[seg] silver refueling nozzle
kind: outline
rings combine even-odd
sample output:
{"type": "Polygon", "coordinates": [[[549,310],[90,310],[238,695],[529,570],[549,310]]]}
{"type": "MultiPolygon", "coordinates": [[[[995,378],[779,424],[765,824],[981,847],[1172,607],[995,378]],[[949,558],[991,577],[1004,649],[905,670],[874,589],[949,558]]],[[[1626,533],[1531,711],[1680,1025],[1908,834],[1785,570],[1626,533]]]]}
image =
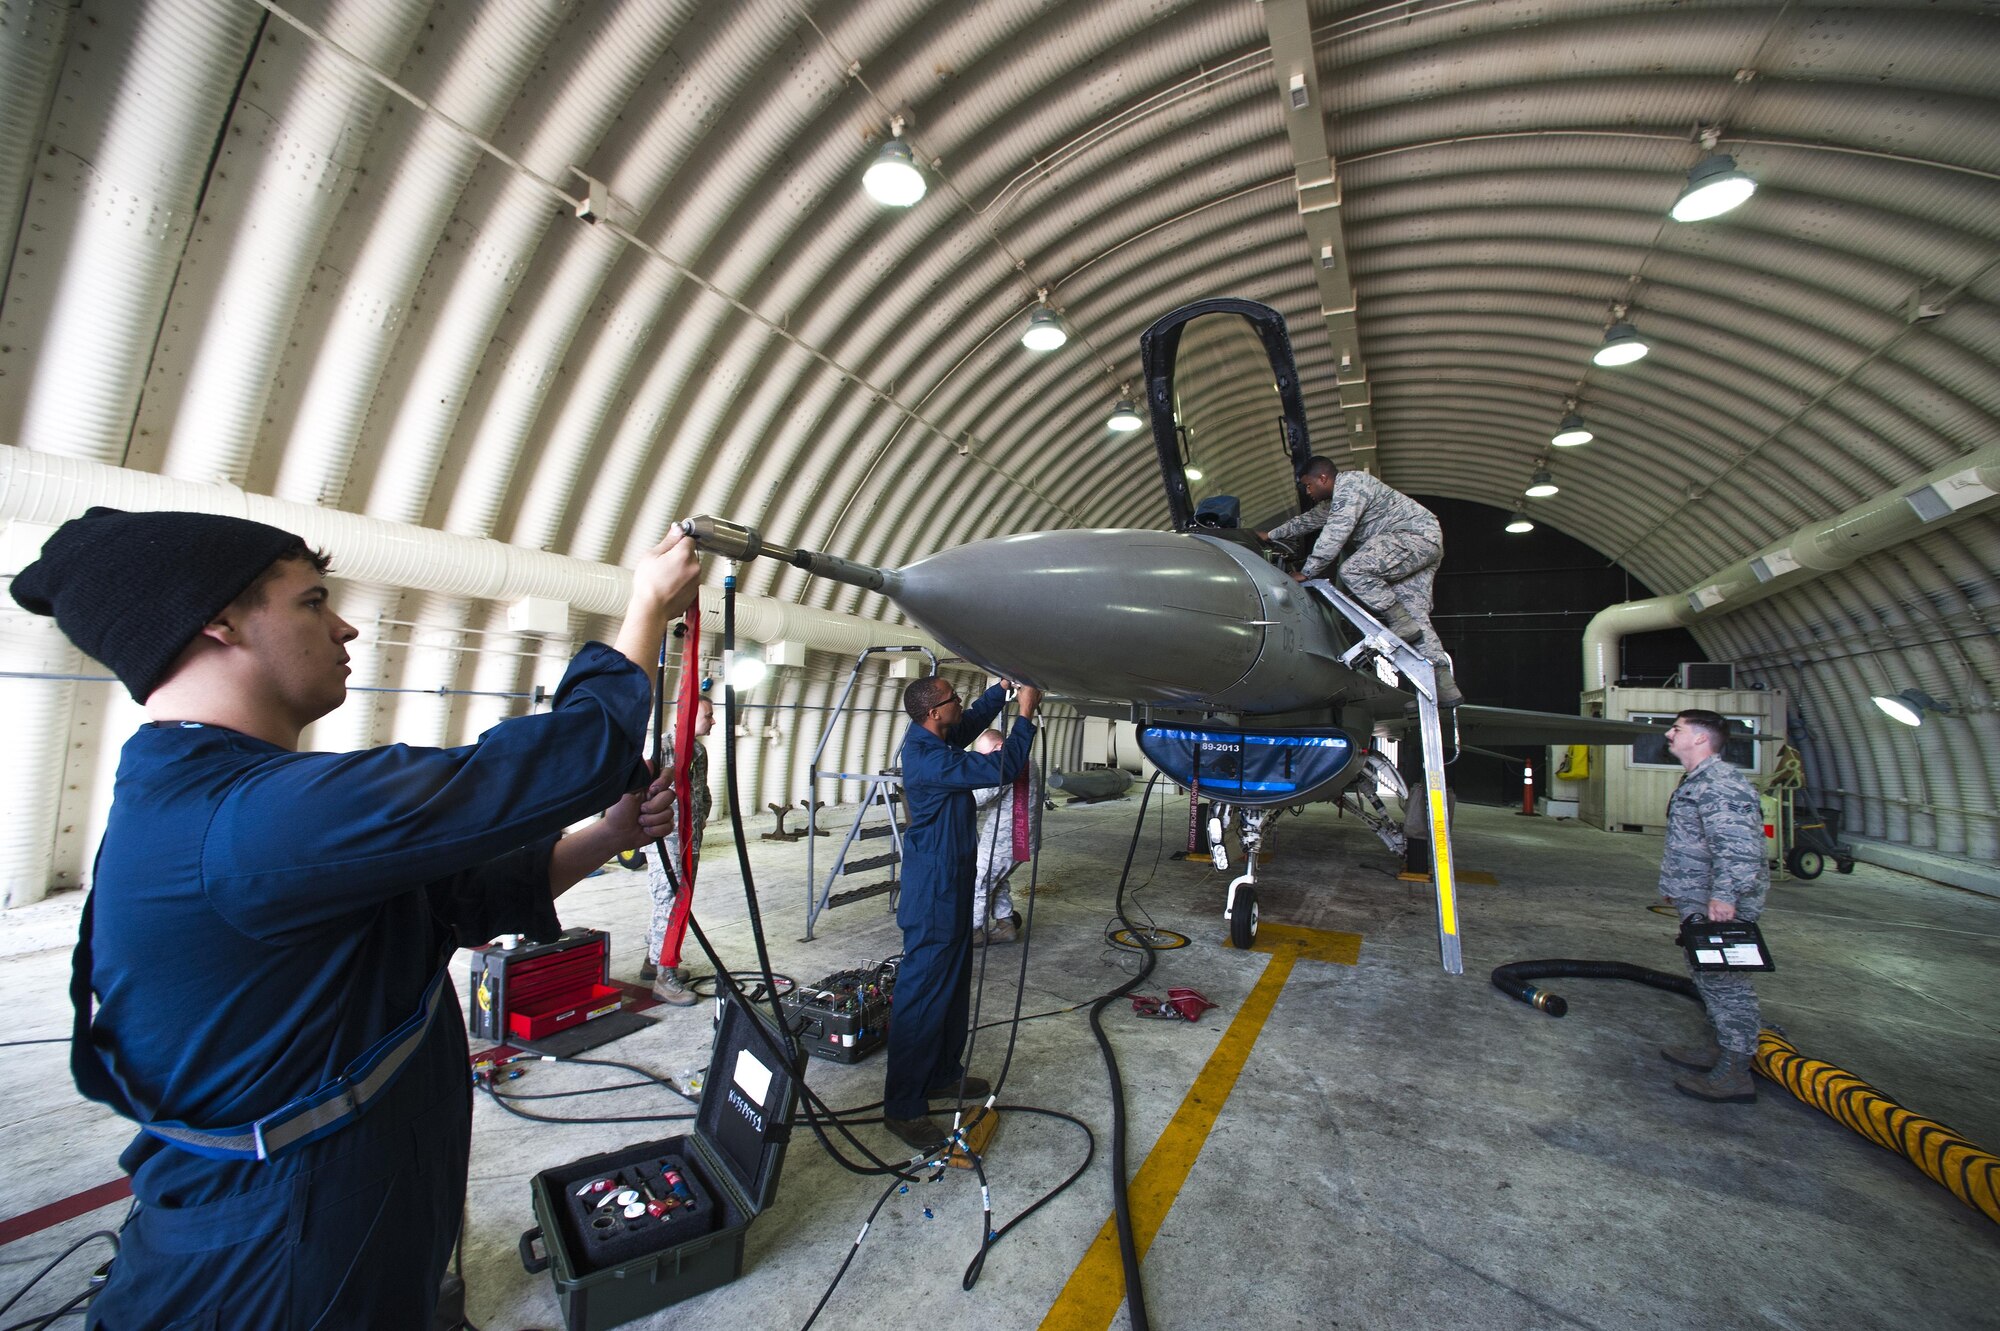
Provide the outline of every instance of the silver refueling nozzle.
{"type": "Polygon", "coordinates": [[[812,574],[893,596],[901,582],[900,571],[865,565],[820,552],[766,543],[756,529],[705,515],[682,520],[681,529],[702,551],[745,562],[762,556],[776,558],[812,574]]]}

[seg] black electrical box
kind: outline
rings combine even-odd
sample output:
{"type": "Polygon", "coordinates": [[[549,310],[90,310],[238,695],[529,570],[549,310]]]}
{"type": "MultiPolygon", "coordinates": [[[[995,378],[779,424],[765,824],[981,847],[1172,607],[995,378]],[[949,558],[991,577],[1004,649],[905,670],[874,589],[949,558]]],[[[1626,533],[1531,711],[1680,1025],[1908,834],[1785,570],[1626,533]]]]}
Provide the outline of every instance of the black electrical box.
{"type": "Polygon", "coordinates": [[[800,986],[781,1000],[786,1018],[805,1050],[814,1057],[845,1064],[857,1063],[886,1043],[896,971],[894,961],[877,965],[870,963],[826,976],[815,985],[800,986]]]}
{"type": "Polygon", "coordinates": [[[741,1274],[746,1230],[775,1197],[804,1060],[795,1043],[733,995],[727,995],[693,1133],[647,1142],[542,1171],[530,1183],[536,1226],[520,1236],[521,1258],[529,1272],[551,1271],[567,1331],[606,1331],[732,1281],[741,1274]]]}

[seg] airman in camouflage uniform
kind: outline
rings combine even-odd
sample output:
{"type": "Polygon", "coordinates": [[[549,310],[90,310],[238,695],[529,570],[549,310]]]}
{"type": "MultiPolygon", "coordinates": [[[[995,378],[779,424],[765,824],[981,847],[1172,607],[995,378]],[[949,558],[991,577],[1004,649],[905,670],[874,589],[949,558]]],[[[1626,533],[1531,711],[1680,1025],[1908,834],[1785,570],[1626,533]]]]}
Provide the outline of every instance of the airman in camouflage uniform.
{"type": "MultiPolygon", "coordinates": [[[[1045,786],[1039,766],[1030,760],[1014,784],[983,788],[974,792],[975,808],[986,811],[978,833],[978,854],[973,894],[974,946],[1015,941],[1019,935],[1019,923],[1011,898],[1008,880],[1016,866],[1014,834],[1017,801],[1026,799],[1029,853],[1039,845],[1045,786]]],[[[980,753],[1000,752],[1006,736],[991,728],[980,735],[973,747],[980,753]]]]}
{"type": "Polygon", "coordinates": [[[1335,566],[1341,551],[1351,539],[1356,547],[1339,571],[1339,580],[1393,632],[1421,653],[1437,670],[1440,703],[1449,706],[1462,701],[1450,674],[1450,661],[1430,622],[1435,578],[1443,553],[1440,523],[1429,510],[1364,471],[1338,471],[1326,457],[1312,457],[1298,475],[1315,508],[1259,536],[1263,539],[1282,539],[1308,531],[1318,531],[1318,538],[1300,573],[1301,580],[1323,577],[1335,566]]]}
{"type": "MultiPolygon", "coordinates": [[[[1720,756],[1728,735],[1726,719],[1708,710],[1681,711],[1667,734],[1667,748],[1683,765],[1686,773],[1670,799],[1659,887],[1683,921],[1698,914],[1716,922],[1758,919],[1770,886],[1759,797],[1744,775],[1720,756]]],[[[1712,1029],[1700,1044],[1661,1051],[1669,1061],[1703,1074],[1676,1077],[1675,1086],[1685,1093],[1707,1100],[1749,1102],[1756,1097],[1750,1070],[1762,1021],[1749,974],[1689,969],[1712,1029]]]]}

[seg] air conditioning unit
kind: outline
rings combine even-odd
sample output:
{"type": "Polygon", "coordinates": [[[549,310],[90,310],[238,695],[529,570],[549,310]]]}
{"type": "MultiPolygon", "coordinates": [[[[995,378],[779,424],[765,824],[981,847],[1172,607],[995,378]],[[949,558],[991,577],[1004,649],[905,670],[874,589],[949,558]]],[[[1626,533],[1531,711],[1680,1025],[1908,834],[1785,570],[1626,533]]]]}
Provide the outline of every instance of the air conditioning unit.
{"type": "Polygon", "coordinates": [[[1692,689],[1730,690],[1736,688],[1735,667],[1733,663],[1687,662],[1680,666],[1682,687],[1692,689]]]}

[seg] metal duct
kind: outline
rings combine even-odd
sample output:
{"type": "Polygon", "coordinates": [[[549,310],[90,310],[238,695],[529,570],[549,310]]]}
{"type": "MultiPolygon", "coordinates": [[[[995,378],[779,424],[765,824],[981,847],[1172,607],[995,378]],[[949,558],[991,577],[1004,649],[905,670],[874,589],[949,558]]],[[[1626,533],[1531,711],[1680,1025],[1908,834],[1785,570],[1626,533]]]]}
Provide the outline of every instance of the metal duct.
{"type": "MultiPolygon", "coordinates": [[[[249,493],[231,485],[197,483],[0,445],[0,519],[57,525],[96,504],[141,511],[172,509],[233,514],[296,532],[310,544],[334,552],[341,578],[457,597],[511,602],[530,595],[562,600],[583,614],[620,615],[629,597],[630,573],[621,568],[249,493]]],[[[857,616],[807,608],[766,597],[738,595],[738,636],[763,644],[789,639],[819,650],[852,655],[885,637],[944,650],[924,634],[857,616]]],[[[704,613],[704,631],[721,632],[720,597],[710,594],[704,613]]]]}
{"type": "Polygon", "coordinates": [[[1600,689],[1616,681],[1615,656],[1625,635],[1685,625],[1732,611],[1803,584],[1935,526],[1946,525],[1989,508],[2000,491],[2000,445],[1992,445],[1900,484],[1833,517],[1808,526],[1678,593],[1612,605],[1599,612],[1586,627],[1583,640],[1584,690],[1600,689]]]}

